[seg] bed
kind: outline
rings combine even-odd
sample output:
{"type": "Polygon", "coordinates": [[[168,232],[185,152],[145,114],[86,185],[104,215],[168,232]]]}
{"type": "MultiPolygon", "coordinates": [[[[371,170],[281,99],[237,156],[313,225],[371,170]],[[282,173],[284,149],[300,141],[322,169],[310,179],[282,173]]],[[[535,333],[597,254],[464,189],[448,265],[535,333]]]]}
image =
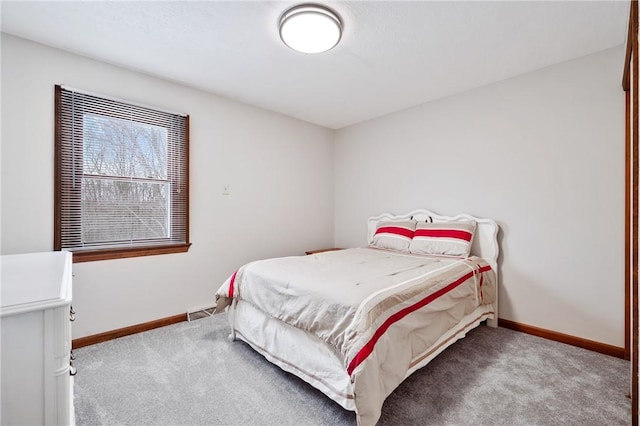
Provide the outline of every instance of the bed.
{"type": "Polygon", "coordinates": [[[417,210],[403,215],[384,214],[368,219],[368,246],[309,255],[261,260],[243,265],[225,281],[216,293],[216,313],[227,311],[231,329],[230,340],[241,339],[272,363],[306,381],[346,409],[355,411],[358,425],[374,425],[380,418],[383,401],[406,377],[427,364],[446,348],[485,321],[490,326],[497,326],[498,288],[498,227],[495,221],[463,214],[452,217],[439,215],[429,210],[417,210]]]}

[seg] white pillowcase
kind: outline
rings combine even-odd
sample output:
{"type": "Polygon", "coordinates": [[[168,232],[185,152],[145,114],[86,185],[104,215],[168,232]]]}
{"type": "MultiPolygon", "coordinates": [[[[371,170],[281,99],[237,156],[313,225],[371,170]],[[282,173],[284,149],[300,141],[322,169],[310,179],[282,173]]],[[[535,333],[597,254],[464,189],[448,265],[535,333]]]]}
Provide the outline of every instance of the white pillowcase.
{"type": "Polygon", "coordinates": [[[416,221],[412,220],[403,220],[401,221],[391,221],[379,222],[377,225],[375,234],[370,245],[374,247],[408,252],[416,226],[416,221]]]}
{"type": "Polygon", "coordinates": [[[472,220],[462,220],[458,221],[438,222],[434,223],[422,222],[417,223],[415,231],[409,247],[410,252],[416,254],[439,255],[446,255],[466,257],[469,256],[476,226],[476,222],[472,220]]]}

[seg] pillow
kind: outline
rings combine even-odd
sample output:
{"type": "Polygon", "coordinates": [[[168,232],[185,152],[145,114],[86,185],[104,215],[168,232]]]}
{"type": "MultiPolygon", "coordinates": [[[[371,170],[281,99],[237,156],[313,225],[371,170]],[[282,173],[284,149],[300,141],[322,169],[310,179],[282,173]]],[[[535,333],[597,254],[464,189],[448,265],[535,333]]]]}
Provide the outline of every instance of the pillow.
{"type": "Polygon", "coordinates": [[[375,234],[370,245],[378,248],[398,250],[408,252],[412,239],[416,225],[416,221],[412,220],[403,220],[401,221],[391,221],[379,222],[377,225],[375,234]]]}
{"type": "Polygon", "coordinates": [[[443,255],[460,256],[465,257],[469,256],[476,226],[476,222],[471,220],[462,220],[458,221],[439,222],[433,223],[419,222],[416,227],[413,238],[410,244],[409,251],[416,254],[443,255]]]}

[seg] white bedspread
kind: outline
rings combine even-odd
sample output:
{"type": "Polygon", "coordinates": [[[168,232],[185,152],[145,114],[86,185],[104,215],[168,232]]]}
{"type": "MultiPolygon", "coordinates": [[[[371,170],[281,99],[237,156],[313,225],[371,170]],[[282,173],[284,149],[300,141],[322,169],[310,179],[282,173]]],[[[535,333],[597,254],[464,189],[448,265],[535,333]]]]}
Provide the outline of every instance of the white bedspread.
{"type": "Polygon", "coordinates": [[[271,326],[259,325],[253,339],[260,339],[263,353],[288,371],[308,372],[300,375],[347,408],[356,410],[359,425],[373,425],[379,420],[383,401],[406,377],[484,319],[494,317],[493,303],[496,293],[496,275],[487,262],[477,257],[461,258],[412,255],[370,248],[357,248],[309,255],[262,260],[246,264],[225,281],[216,294],[216,313],[222,312],[235,298],[248,308],[242,312],[262,312],[271,326]],[[312,370],[311,354],[298,354],[292,347],[278,341],[278,327],[272,328],[280,322],[318,340],[318,353],[333,352],[340,368],[318,379],[312,370]],[[268,330],[273,336],[264,336],[260,330],[268,330]]]}
{"type": "Polygon", "coordinates": [[[378,405],[362,422],[375,423],[379,415],[379,408],[386,397],[404,378],[407,373],[436,341],[480,305],[491,305],[495,296],[495,276],[489,265],[478,257],[462,258],[419,256],[369,248],[356,248],[312,255],[263,260],[246,264],[224,282],[216,294],[217,304],[216,312],[221,312],[235,297],[249,303],[269,316],[318,337],[336,352],[356,389],[359,381],[365,385],[355,392],[356,407],[378,405]],[[403,350],[401,354],[393,345],[410,345],[411,351],[403,350]],[[366,384],[382,383],[376,391],[366,384]]]}

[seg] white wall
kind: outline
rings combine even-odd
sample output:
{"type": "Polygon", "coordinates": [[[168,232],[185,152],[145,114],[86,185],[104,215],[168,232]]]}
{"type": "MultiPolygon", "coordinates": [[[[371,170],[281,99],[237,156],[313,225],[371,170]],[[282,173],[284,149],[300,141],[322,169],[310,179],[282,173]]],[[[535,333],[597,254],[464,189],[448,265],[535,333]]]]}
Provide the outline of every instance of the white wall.
{"type": "Polygon", "coordinates": [[[176,84],[136,73],[3,34],[2,43],[1,246],[2,254],[49,251],[53,248],[54,104],[54,84],[61,84],[190,114],[190,229],[192,248],[188,253],[75,264],[74,307],[77,313],[72,335],[77,338],[165,317],[212,304],[215,290],[240,264],[253,259],[284,255],[302,254],[305,250],[333,246],[333,131],[277,114],[231,101],[176,84]],[[220,195],[224,184],[230,184],[231,196],[220,195]]]}
{"type": "Polygon", "coordinates": [[[502,260],[499,317],[621,347],[624,343],[624,97],[621,87],[623,52],[621,47],[578,59],[339,130],[336,135],[335,154],[335,241],[337,246],[357,246],[366,244],[365,218],[387,211],[403,213],[416,208],[428,208],[442,214],[468,213],[497,220],[501,228],[502,260]]]}
{"type": "Polygon", "coordinates": [[[79,318],[74,325],[74,339],[172,315],[213,303],[213,291],[239,264],[258,258],[302,253],[306,249],[333,246],[340,246],[365,245],[366,217],[386,211],[401,212],[424,207],[446,214],[464,212],[496,219],[501,227],[502,277],[500,317],[622,347],[624,343],[623,276],[624,100],[620,85],[623,48],[616,48],[337,131],[327,129],[3,34],[2,39],[1,254],[52,250],[53,233],[53,85],[62,84],[191,114],[191,247],[190,253],[75,264],[74,303],[79,318]],[[231,185],[231,196],[220,195],[224,184],[231,185]]]}

